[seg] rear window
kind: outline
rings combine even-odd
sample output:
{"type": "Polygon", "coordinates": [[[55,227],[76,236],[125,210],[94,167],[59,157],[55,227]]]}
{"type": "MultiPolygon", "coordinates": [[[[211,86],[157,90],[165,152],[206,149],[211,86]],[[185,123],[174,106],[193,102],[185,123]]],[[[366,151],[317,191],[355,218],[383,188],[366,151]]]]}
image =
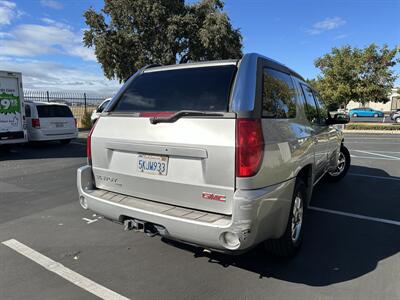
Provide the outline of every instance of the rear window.
{"type": "Polygon", "coordinates": [[[71,111],[67,106],[51,105],[38,105],[37,108],[39,118],[43,118],[62,117],[73,117],[73,115],[71,111]]]}
{"type": "Polygon", "coordinates": [[[228,111],[230,90],[236,69],[236,65],[226,65],[222,66],[204,67],[148,72],[141,75],[132,81],[120,98],[113,111],[116,112],[137,112],[168,111],[173,112],[183,110],[222,111],[228,111]]]}

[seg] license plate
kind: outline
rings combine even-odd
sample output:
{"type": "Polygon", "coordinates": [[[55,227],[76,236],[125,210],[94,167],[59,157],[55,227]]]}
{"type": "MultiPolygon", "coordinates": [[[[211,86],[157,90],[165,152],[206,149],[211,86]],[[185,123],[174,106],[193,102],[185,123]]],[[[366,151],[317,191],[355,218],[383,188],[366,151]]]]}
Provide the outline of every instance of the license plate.
{"type": "Polygon", "coordinates": [[[60,122],[56,122],[54,123],[53,123],[57,129],[58,128],[64,127],[64,123],[60,122]]]}
{"type": "Polygon", "coordinates": [[[139,154],[138,157],[138,161],[137,165],[138,169],[139,172],[144,173],[156,175],[161,175],[165,176],[167,175],[168,165],[168,157],[166,156],[159,156],[149,155],[139,154]]]}

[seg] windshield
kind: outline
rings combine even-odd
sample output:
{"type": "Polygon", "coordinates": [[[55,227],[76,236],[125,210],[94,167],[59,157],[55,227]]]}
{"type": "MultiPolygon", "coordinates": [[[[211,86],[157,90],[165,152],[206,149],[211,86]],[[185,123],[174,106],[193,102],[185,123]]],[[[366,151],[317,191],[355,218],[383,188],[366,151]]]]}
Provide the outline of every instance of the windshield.
{"type": "Polygon", "coordinates": [[[225,65],[221,66],[204,67],[148,72],[141,75],[130,84],[120,98],[113,111],[116,112],[151,112],[164,111],[173,112],[183,110],[218,111],[227,111],[229,104],[229,98],[231,86],[236,70],[236,65],[225,65]]]}

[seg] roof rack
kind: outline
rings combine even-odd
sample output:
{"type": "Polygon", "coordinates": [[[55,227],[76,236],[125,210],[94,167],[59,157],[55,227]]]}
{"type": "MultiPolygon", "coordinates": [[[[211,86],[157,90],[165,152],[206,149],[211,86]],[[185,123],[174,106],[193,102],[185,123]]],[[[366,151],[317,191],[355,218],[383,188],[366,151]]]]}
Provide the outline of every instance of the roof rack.
{"type": "Polygon", "coordinates": [[[150,64],[145,66],[142,68],[142,72],[143,71],[147,69],[157,67],[162,66],[162,64],[150,64]]]}

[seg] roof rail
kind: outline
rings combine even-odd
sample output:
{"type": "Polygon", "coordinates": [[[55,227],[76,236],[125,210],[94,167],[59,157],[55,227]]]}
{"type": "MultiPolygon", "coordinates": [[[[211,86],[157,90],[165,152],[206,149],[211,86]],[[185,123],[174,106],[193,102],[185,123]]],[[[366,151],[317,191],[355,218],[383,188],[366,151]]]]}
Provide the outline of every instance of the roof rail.
{"type": "Polygon", "coordinates": [[[162,66],[162,64],[150,64],[145,66],[142,68],[142,72],[143,71],[147,69],[155,67],[162,66]]]}

